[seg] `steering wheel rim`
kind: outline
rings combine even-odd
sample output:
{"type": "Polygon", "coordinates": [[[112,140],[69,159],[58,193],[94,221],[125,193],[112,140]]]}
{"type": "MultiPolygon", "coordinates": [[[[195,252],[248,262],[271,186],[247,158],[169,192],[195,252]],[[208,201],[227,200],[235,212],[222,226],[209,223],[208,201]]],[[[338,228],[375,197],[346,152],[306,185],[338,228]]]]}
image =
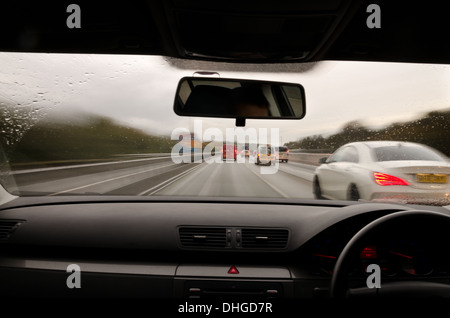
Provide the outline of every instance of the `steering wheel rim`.
{"type": "MultiPolygon", "coordinates": [[[[393,213],[379,218],[368,224],[355,234],[345,246],[338,258],[334,268],[329,290],[330,297],[335,299],[346,298],[347,294],[349,290],[348,285],[348,279],[347,275],[352,265],[352,257],[358,253],[363,244],[364,240],[380,231],[384,228],[390,225],[395,221],[421,218],[435,222],[450,222],[450,216],[443,213],[417,210],[411,211],[402,211],[393,213]]],[[[403,286],[411,292],[418,292],[419,290],[428,291],[437,285],[442,286],[439,290],[446,297],[450,297],[450,285],[438,284],[419,284],[417,290],[412,290],[411,281],[407,281],[403,286]]],[[[403,283],[394,283],[395,293],[399,294],[403,283]]],[[[373,295],[377,295],[377,288],[371,289],[367,288],[373,295]]],[[[383,282],[381,286],[383,289],[383,282]]]]}

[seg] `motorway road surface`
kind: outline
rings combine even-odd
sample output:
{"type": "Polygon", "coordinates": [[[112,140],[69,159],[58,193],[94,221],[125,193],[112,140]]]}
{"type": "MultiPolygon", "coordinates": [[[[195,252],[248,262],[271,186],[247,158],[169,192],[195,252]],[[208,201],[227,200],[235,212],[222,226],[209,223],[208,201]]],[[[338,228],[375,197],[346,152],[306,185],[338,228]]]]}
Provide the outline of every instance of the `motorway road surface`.
{"type": "MultiPolygon", "coordinates": [[[[227,196],[232,197],[236,196],[253,197],[276,197],[293,198],[291,197],[313,198],[311,181],[305,179],[285,171],[285,166],[280,164],[278,171],[273,174],[261,174],[261,167],[248,163],[226,162],[228,163],[222,163],[202,164],[189,174],[173,183],[153,193],[159,195],[206,196],[227,196]]],[[[301,170],[297,166],[295,170],[301,170]]]]}
{"type": "Polygon", "coordinates": [[[13,174],[17,187],[11,186],[14,193],[21,195],[72,195],[79,194],[130,195],[206,196],[221,196],[303,198],[313,198],[311,181],[313,176],[314,166],[293,162],[277,164],[273,169],[277,169],[275,174],[261,174],[263,167],[247,162],[243,163],[232,161],[220,163],[192,163],[176,164],[171,161],[170,157],[160,157],[107,164],[85,165],[19,171],[13,174]]]}

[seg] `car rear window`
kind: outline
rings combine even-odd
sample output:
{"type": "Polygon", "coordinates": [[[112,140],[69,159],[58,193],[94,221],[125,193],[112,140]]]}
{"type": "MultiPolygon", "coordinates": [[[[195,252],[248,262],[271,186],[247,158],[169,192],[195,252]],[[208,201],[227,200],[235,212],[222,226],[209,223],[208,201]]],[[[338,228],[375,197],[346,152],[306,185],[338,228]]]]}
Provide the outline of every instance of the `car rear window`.
{"type": "Polygon", "coordinates": [[[286,152],[287,151],[287,147],[277,147],[279,152],[286,152]]]}
{"type": "Polygon", "coordinates": [[[440,161],[445,161],[445,159],[438,154],[424,147],[414,146],[406,146],[401,145],[397,146],[386,146],[374,148],[375,155],[376,157],[376,161],[387,161],[410,160],[417,160],[440,161]]]}

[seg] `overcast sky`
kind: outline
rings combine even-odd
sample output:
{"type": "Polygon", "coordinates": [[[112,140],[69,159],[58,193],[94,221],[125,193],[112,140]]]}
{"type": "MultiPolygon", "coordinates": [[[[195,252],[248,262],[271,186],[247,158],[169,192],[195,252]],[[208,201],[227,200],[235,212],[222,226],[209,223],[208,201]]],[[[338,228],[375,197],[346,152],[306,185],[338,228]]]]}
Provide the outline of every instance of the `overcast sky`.
{"type": "MultiPolygon", "coordinates": [[[[306,117],[301,120],[247,120],[247,127],[279,128],[283,143],[311,135],[334,133],[349,121],[358,120],[367,126],[376,128],[398,121],[407,121],[433,110],[450,109],[450,67],[443,65],[425,65],[389,64],[329,61],[307,65],[229,66],[233,71],[224,71],[229,65],[221,64],[185,62],[150,56],[115,56],[48,54],[24,54],[0,53],[0,107],[11,104],[39,109],[40,119],[57,114],[68,114],[76,121],[75,113],[92,113],[113,118],[119,122],[156,134],[170,135],[173,129],[180,127],[192,129],[194,119],[178,117],[173,111],[173,100],[179,79],[184,76],[191,76],[195,71],[220,70],[220,76],[284,81],[303,84],[306,92],[306,117]]],[[[203,119],[203,128],[214,127],[220,128],[235,127],[233,119],[203,119]]]]}

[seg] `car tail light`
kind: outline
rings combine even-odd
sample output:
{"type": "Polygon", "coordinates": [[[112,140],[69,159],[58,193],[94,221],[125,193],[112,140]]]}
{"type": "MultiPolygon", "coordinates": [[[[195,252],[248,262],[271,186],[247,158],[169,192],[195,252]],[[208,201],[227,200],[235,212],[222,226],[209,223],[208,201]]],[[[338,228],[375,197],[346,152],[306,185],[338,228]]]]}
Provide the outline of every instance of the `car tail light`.
{"type": "Polygon", "coordinates": [[[390,175],[382,173],[377,172],[373,172],[374,180],[377,184],[382,186],[399,185],[410,185],[410,183],[403,179],[390,175]]]}

